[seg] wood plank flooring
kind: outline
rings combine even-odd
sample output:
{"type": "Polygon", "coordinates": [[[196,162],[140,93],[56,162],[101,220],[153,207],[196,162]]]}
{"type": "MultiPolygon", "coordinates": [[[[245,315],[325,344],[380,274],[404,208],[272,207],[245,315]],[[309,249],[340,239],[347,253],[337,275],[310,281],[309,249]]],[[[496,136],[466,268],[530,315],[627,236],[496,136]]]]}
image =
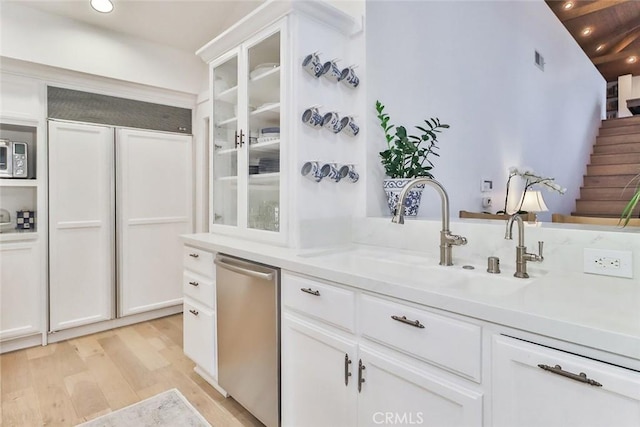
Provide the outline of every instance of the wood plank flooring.
{"type": "Polygon", "coordinates": [[[4,427],[51,426],[73,426],[176,387],[204,417],[215,427],[238,426],[263,426],[260,422],[231,398],[226,399],[193,371],[194,364],[182,352],[182,315],[180,314],[49,345],[17,351],[0,355],[0,425],[4,427]]]}

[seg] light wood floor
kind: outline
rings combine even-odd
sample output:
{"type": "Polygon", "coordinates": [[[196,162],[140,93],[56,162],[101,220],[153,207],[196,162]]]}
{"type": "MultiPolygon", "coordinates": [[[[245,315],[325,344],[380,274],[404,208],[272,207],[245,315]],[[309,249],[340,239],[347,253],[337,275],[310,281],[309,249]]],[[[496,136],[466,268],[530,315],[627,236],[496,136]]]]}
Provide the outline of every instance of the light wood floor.
{"type": "Polygon", "coordinates": [[[58,343],[7,353],[0,356],[0,425],[4,427],[22,426],[71,426],[129,405],[169,389],[177,388],[214,427],[233,426],[261,426],[260,422],[232,399],[225,399],[193,371],[194,364],[182,352],[182,315],[180,314],[58,343]]]}

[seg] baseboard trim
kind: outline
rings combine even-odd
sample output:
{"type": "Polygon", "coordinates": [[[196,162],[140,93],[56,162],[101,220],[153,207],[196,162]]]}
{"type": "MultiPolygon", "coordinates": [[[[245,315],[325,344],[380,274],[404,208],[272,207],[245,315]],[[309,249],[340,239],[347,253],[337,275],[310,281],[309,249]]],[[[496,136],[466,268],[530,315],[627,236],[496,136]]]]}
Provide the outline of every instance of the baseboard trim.
{"type": "Polygon", "coordinates": [[[34,347],[43,345],[43,333],[39,333],[31,336],[9,339],[0,343],[0,354],[6,353],[31,347],[34,347]]]}
{"type": "Polygon", "coordinates": [[[48,333],[48,342],[53,343],[108,330],[167,316],[179,313],[183,311],[183,305],[176,305],[178,306],[169,307],[110,320],[58,331],[48,333]]]}

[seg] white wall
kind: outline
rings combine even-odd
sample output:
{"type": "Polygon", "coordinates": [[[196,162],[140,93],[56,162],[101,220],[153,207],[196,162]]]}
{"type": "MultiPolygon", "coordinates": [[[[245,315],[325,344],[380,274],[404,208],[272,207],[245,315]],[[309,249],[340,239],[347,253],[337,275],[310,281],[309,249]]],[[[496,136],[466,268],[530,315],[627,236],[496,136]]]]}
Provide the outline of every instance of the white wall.
{"type": "Polygon", "coordinates": [[[201,92],[207,86],[206,65],[192,53],[156,44],[122,34],[111,32],[70,19],[54,15],[12,2],[4,3],[0,4],[0,56],[11,58],[117,79],[194,94],[201,92]]]}
{"type": "MultiPolygon", "coordinates": [[[[569,189],[566,195],[543,192],[550,212],[540,218],[548,218],[551,212],[569,212],[574,208],[599,123],[605,112],[605,81],[543,1],[533,2],[370,1],[366,3],[366,16],[369,144],[368,163],[369,172],[367,210],[369,216],[389,215],[380,181],[385,176],[376,154],[385,148],[384,137],[375,117],[374,102],[379,98],[386,106],[393,123],[411,128],[427,117],[437,117],[452,127],[440,135],[441,157],[435,159],[434,176],[444,184],[450,195],[452,217],[461,209],[481,211],[480,181],[485,177],[494,180],[492,212],[502,209],[508,166],[529,166],[539,173],[555,177],[559,184],[569,189]],[[534,49],[543,54],[546,64],[544,72],[534,65],[534,49]]],[[[439,200],[427,188],[419,216],[439,217],[439,200]]]]}

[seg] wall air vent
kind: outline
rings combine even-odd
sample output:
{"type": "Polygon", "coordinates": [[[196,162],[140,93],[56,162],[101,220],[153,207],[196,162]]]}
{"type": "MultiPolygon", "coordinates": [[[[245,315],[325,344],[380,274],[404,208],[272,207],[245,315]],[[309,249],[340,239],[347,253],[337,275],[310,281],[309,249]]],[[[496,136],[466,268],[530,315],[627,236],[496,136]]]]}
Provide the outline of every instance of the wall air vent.
{"type": "Polygon", "coordinates": [[[544,71],[544,67],[545,63],[543,56],[537,51],[535,51],[535,65],[543,71],[544,71]]]}

